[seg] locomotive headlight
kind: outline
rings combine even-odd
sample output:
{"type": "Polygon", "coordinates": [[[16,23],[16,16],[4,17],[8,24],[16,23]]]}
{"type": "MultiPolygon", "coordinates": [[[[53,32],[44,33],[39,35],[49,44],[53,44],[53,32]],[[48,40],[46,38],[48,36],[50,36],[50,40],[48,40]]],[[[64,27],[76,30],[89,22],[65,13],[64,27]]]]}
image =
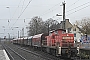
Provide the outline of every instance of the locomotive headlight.
{"type": "Polygon", "coordinates": [[[78,50],[77,54],[79,54],[79,47],[77,47],[77,52],[78,50]]]}

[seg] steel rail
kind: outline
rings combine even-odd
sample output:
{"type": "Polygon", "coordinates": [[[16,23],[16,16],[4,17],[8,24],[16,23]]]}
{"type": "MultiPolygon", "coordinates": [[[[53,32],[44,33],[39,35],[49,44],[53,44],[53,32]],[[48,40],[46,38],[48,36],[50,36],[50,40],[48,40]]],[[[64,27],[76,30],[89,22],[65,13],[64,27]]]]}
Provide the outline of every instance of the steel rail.
{"type": "Polygon", "coordinates": [[[11,54],[10,52],[9,54],[9,52],[3,44],[2,45],[3,47],[9,56],[9,57],[11,60],[15,60],[11,54]]]}
{"type": "Polygon", "coordinates": [[[24,60],[28,60],[25,58],[15,51],[8,46],[4,45],[7,47],[16,54],[22,59],[24,60]]]}
{"type": "Polygon", "coordinates": [[[48,58],[39,54],[33,52],[25,49],[23,48],[21,48],[17,46],[17,48],[27,52],[35,55],[41,57],[45,59],[52,60],[54,58],[48,58]]]}

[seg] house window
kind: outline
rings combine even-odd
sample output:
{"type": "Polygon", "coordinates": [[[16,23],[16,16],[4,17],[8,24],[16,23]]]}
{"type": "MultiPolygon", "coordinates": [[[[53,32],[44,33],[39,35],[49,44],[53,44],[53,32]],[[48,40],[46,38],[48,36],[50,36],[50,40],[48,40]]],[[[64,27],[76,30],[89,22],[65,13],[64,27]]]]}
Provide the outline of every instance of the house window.
{"type": "Polygon", "coordinates": [[[76,31],[76,28],[74,28],[73,31],[76,31]]]}
{"type": "Polygon", "coordinates": [[[74,33],[74,37],[76,37],[76,33],[74,33]]]}
{"type": "Polygon", "coordinates": [[[75,30],[76,32],[76,27],[75,30]]]}
{"type": "Polygon", "coordinates": [[[68,28],[68,33],[70,33],[71,29],[72,28],[68,28]]]}

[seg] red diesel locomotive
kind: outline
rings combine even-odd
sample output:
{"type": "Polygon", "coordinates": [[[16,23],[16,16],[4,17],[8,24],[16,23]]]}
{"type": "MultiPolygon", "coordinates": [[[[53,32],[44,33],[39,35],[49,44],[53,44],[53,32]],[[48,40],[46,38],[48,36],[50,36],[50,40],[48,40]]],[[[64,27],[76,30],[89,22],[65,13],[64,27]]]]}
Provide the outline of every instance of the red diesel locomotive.
{"type": "MultiPolygon", "coordinates": [[[[63,58],[63,56],[68,58],[77,56],[77,55],[79,51],[80,50],[76,47],[74,47],[74,34],[70,33],[66,33],[66,31],[62,29],[59,29],[55,30],[49,33],[49,35],[47,34],[42,33],[42,34],[35,35],[30,38],[30,37],[24,40],[24,37],[23,40],[20,41],[23,41],[23,45],[30,45],[31,46],[39,48],[41,50],[56,56],[62,56],[63,58]],[[24,42],[27,42],[27,44],[26,43],[24,44],[24,42]]],[[[16,41],[16,40],[17,39],[13,40],[13,43],[17,43],[16,41]]],[[[20,43],[18,43],[18,44],[22,44],[20,43]]]]}
{"type": "Polygon", "coordinates": [[[43,47],[42,48],[44,48],[43,50],[45,50],[45,48],[47,52],[57,56],[64,56],[64,57],[68,57],[69,58],[69,57],[74,57],[77,56],[77,54],[79,50],[77,49],[77,47],[74,47],[74,34],[71,33],[66,33],[66,31],[62,29],[58,29],[58,30],[53,31],[49,34],[49,36],[47,36],[45,38],[48,38],[46,39],[46,43],[45,43],[45,41],[44,42],[42,42],[42,45],[43,47]],[[45,45],[45,44],[47,44],[45,45]]]}

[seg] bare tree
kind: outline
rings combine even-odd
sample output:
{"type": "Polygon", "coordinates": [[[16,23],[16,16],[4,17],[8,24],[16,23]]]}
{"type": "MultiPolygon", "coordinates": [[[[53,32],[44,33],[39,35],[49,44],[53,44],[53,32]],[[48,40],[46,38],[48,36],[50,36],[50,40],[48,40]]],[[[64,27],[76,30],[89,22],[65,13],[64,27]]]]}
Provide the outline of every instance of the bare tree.
{"type": "Polygon", "coordinates": [[[58,21],[54,20],[51,18],[45,21],[41,20],[43,19],[37,16],[35,17],[33,17],[29,23],[28,30],[28,34],[29,36],[42,33],[49,33],[50,30],[53,30],[57,29],[59,24],[58,21]]]}
{"type": "Polygon", "coordinates": [[[90,34],[90,30],[89,32],[90,28],[90,18],[84,18],[80,21],[76,21],[76,24],[81,28],[83,33],[88,34],[90,34]]]}
{"type": "Polygon", "coordinates": [[[47,30],[45,31],[49,33],[50,30],[54,30],[60,28],[58,26],[59,22],[55,20],[54,20],[51,18],[45,21],[45,26],[47,30]]]}
{"type": "Polygon", "coordinates": [[[35,17],[33,17],[29,23],[29,29],[28,34],[29,36],[32,35],[38,34],[43,32],[40,30],[42,30],[42,26],[44,26],[43,23],[44,23],[42,19],[43,18],[41,18],[37,16],[35,17]]]}

